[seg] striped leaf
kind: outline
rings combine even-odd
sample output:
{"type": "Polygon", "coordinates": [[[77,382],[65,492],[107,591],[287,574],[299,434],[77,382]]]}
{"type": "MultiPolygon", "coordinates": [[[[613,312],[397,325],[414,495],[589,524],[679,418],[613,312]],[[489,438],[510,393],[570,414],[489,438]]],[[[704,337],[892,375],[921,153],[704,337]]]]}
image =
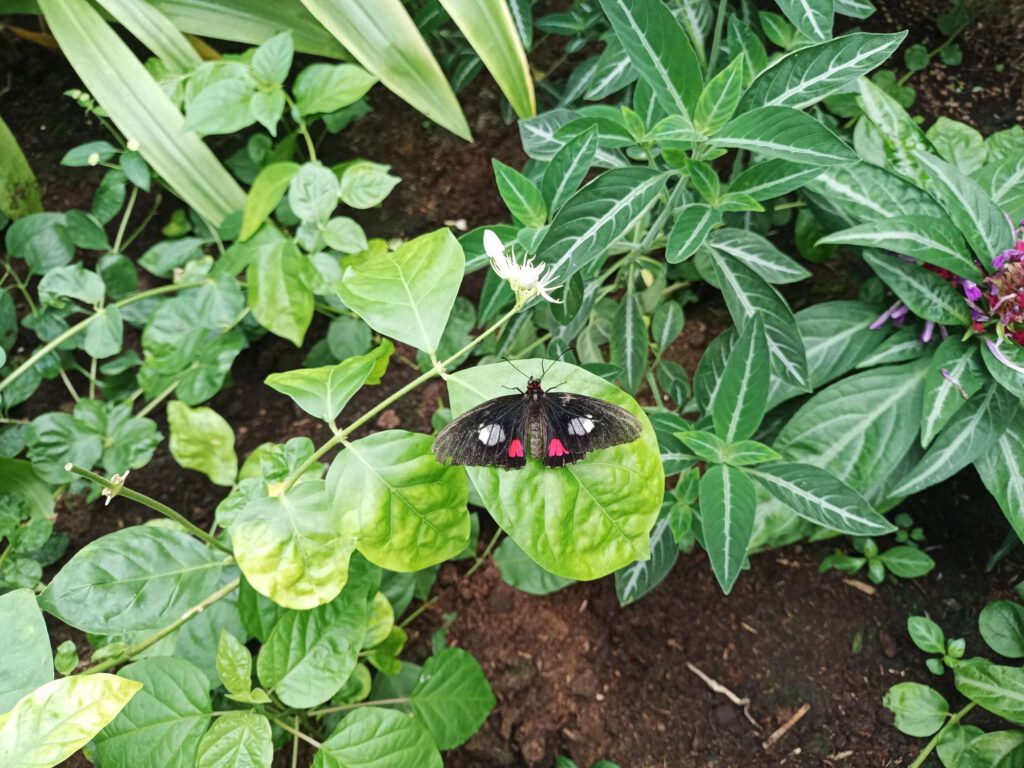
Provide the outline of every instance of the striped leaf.
{"type": "Polygon", "coordinates": [[[724,228],[712,232],[708,238],[708,244],[713,250],[731,255],[752,269],[767,282],[774,284],[786,284],[796,282],[810,277],[811,273],[760,235],[752,231],[735,228],[724,228]]]}
{"type": "Polygon", "coordinates": [[[635,393],[639,388],[646,370],[648,347],[648,333],[639,299],[634,292],[629,291],[621,302],[613,323],[610,339],[611,362],[622,370],[619,380],[628,392],[635,393]]]}
{"type": "Polygon", "coordinates": [[[864,258],[881,280],[919,317],[944,325],[968,325],[970,321],[969,309],[961,293],[940,276],[915,264],[908,263],[897,257],[866,251],[864,258]]]}
{"type": "Polygon", "coordinates": [[[956,337],[950,337],[942,341],[932,357],[928,376],[926,380],[921,422],[921,445],[926,448],[949,421],[987,381],[982,364],[979,349],[976,344],[966,344],[956,337]]]}
{"type": "Polygon", "coordinates": [[[541,183],[541,190],[550,212],[557,212],[568,199],[575,193],[593,164],[598,144],[597,131],[594,127],[575,137],[558,150],[545,168],[541,183]]]}
{"type": "Polygon", "coordinates": [[[975,460],[975,466],[982,481],[996,500],[1011,526],[1020,538],[1024,541],[1024,467],[1020,459],[1024,454],[1024,410],[1019,410],[1013,421],[994,444],[975,460]]]}
{"type": "Polygon", "coordinates": [[[803,165],[784,160],[772,159],[752,165],[733,178],[729,185],[729,192],[741,192],[749,195],[758,201],[762,201],[783,195],[800,188],[823,172],[821,167],[803,165]]]}
{"type": "Polygon", "coordinates": [[[188,72],[203,61],[194,48],[172,22],[155,7],[143,0],[99,0],[99,4],[134,36],[160,59],[171,72],[188,72]]]}
{"type": "Polygon", "coordinates": [[[824,168],[813,180],[807,182],[804,191],[814,203],[818,211],[825,212],[838,228],[881,218],[890,218],[902,215],[918,215],[944,219],[947,215],[938,204],[925,192],[887,170],[864,162],[853,165],[824,168]]]}
{"type": "Polygon", "coordinates": [[[726,594],[730,592],[746,560],[748,546],[753,530],[756,505],[756,490],[753,483],[742,470],[726,465],[714,465],[707,470],[701,479],[699,489],[702,541],[707,552],[715,575],[721,587],[726,594]]]}
{"type": "Polygon", "coordinates": [[[824,166],[857,162],[858,156],[837,135],[809,115],[788,107],[761,107],[740,115],[729,122],[709,141],[712,145],[729,148],[745,149],[769,158],[777,158],[807,165],[824,166]]]}
{"type": "Polygon", "coordinates": [[[729,355],[713,400],[711,404],[715,433],[727,443],[731,443],[752,437],[760,425],[765,413],[770,375],[770,362],[763,324],[759,317],[755,316],[746,323],[729,355]]]}
{"type": "Polygon", "coordinates": [[[712,228],[721,222],[722,216],[721,212],[703,203],[693,203],[684,207],[677,217],[668,238],[665,251],[666,260],[670,263],[679,263],[691,257],[705,241],[712,228]]]}
{"type": "Polygon", "coordinates": [[[812,41],[820,41],[830,39],[834,15],[834,0],[775,0],[778,6],[793,25],[804,35],[812,41]]]}
{"type": "Polygon", "coordinates": [[[637,561],[615,572],[615,584],[616,594],[621,605],[626,606],[642,598],[658,585],[670,573],[678,558],[679,548],[674,538],[669,519],[668,512],[672,505],[668,503],[663,505],[661,514],[650,534],[650,558],[637,561]]]}

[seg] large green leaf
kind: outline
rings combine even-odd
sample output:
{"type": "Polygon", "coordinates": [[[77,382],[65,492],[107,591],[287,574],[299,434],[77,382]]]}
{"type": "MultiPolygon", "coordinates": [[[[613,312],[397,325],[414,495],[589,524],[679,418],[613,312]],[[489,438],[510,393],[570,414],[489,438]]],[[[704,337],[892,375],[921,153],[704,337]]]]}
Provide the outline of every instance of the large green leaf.
{"type": "Polygon", "coordinates": [[[954,415],[982,386],[986,381],[978,347],[951,336],[941,342],[933,355],[926,381],[921,423],[921,445],[926,448],[954,415]]]}
{"type": "Polygon", "coordinates": [[[909,735],[923,738],[931,735],[941,728],[949,716],[948,704],[942,695],[928,686],[912,682],[903,682],[892,686],[883,698],[883,705],[895,714],[895,727],[902,732],[909,735]]]}
{"type": "Polygon", "coordinates": [[[811,105],[831,94],[842,90],[858,78],[885,62],[905,38],[907,33],[883,34],[855,32],[828,41],[798,49],[779,58],[771,66],[760,73],[744,95],[740,107],[743,112],[761,106],[785,106],[801,109],[811,105]]]}
{"type": "Polygon", "coordinates": [[[330,737],[324,741],[313,762],[312,768],[421,768],[443,768],[442,758],[429,733],[418,720],[396,710],[377,707],[362,707],[344,717],[330,737]]]}
{"type": "Polygon", "coordinates": [[[156,657],[129,664],[119,671],[120,676],[142,684],[142,689],[128,704],[118,717],[95,738],[99,757],[106,768],[136,768],[140,766],[159,765],[163,768],[194,768],[199,742],[209,722],[212,710],[208,678],[189,662],[171,657],[156,657]]]}
{"type": "Polygon", "coordinates": [[[41,197],[37,180],[15,137],[4,121],[0,118],[0,211],[12,219],[18,219],[26,215],[42,211],[41,197]]]}
{"type": "Polygon", "coordinates": [[[834,0],[776,0],[777,4],[789,20],[802,34],[811,40],[818,41],[827,40],[831,35],[834,13],[834,0]]]}
{"type": "Polygon", "coordinates": [[[116,634],[132,630],[157,629],[173,621],[212,592],[220,574],[222,556],[182,531],[171,528],[144,525],[126,528],[104,536],[86,545],[60,570],[39,598],[41,607],[64,622],[84,631],[100,634],[116,634]]]}
{"type": "Polygon", "coordinates": [[[635,292],[630,290],[622,299],[612,323],[609,345],[611,362],[621,370],[619,380],[628,393],[636,393],[642,382],[646,370],[649,347],[649,336],[640,301],[635,292]]]}
{"type": "Polygon", "coordinates": [[[756,505],[756,490],[753,483],[742,470],[726,465],[713,465],[701,477],[699,489],[702,539],[716,577],[726,595],[731,591],[747,557],[747,549],[752,535],[756,505]]]}
{"type": "Polygon", "coordinates": [[[766,157],[786,160],[807,165],[824,166],[857,162],[858,156],[837,135],[809,115],[789,107],[759,107],[736,117],[723,127],[709,142],[716,146],[748,150],[766,157]]]}
{"type": "Polygon", "coordinates": [[[868,143],[872,150],[871,143],[878,142],[877,154],[861,149],[861,153],[872,161],[885,166],[904,178],[920,186],[924,183],[926,175],[921,165],[915,157],[915,152],[929,149],[931,145],[920,128],[895,98],[868,78],[861,78],[859,82],[860,94],[858,102],[868,120],[859,120],[855,134],[855,143],[861,135],[870,136],[868,143]]]}
{"type": "Polygon", "coordinates": [[[784,284],[797,282],[811,276],[811,273],[797,262],[782,252],[764,237],[749,230],[727,227],[713,231],[708,237],[707,243],[714,250],[729,254],[748,266],[766,281],[773,284],[784,284]]]}
{"type": "Polygon", "coordinates": [[[505,537],[494,552],[493,558],[503,581],[507,584],[528,594],[541,596],[557,592],[574,583],[574,579],[566,579],[549,572],[532,560],[510,537],[505,537]]]}
{"type": "Polygon", "coordinates": [[[1021,465],[1020,458],[1024,453],[1024,410],[1018,410],[1017,416],[999,438],[983,455],[976,459],[975,464],[978,473],[986,487],[996,500],[1014,531],[1024,541],[1024,466],[1021,465]]]}
{"type": "Polygon", "coordinates": [[[441,69],[411,17],[400,0],[302,0],[303,4],[365,68],[378,77],[385,86],[425,115],[462,138],[471,141],[471,133],[456,98],[441,69]]]}
{"type": "Polygon", "coordinates": [[[981,733],[972,739],[957,756],[955,764],[956,768],[1021,768],[1024,764],[1024,732],[1018,730],[981,733]]]}
{"type": "Polygon", "coordinates": [[[712,416],[716,434],[726,442],[731,443],[752,437],[760,425],[765,413],[770,375],[770,361],[763,323],[756,314],[747,321],[729,355],[712,403],[712,416]]]}
{"type": "MultiPolygon", "coordinates": [[[[557,472],[546,469],[540,461],[528,461],[526,467],[513,473],[487,467],[469,467],[470,477],[484,505],[499,524],[529,556],[553,573],[566,578],[594,579],[614,571],[644,556],[649,550],[649,533],[658,515],[664,491],[663,472],[656,437],[645,414],[633,399],[606,381],[575,366],[533,359],[515,362],[522,370],[540,372],[542,362],[550,367],[546,377],[555,382],[567,381],[562,390],[598,397],[626,408],[640,420],[643,430],[638,441],[602,450],[557,472]]],[[[510,368],[503,363],[461,371],[450,378],[449,385],[453,414],[458,415],[488,399],[507,393],[502,387],[510,368]]]]}
{"type": "Polygon", "coordinates": [[[372,328],[380,333],[428,352],[436,351],[460,286],[465,266],[465,259],[461,246],[448,229],[440,229],[404,243],[397,250],[384,253],[372,250],[349,259],[337,291],[342,300],[372,328]]]}
{"type": "Polygon", "coordinates": [[[139,143],[141,154],[170,188],[201,216],[216,226],[229,214],[242,208],[245,202],[244,193],[213,153],[195,134],[185,131],[184,119],[153,78],[119,37],[86,0],[40,0],[40,7],[52,32],[74,68],[87,87],[123,134],[139,143]]]}
{"type": "Polygon", "coordinates": [[[169,71],[186,74],[202,63],[202,59],[187,39],[166,16],[150,3],[133,0],[99,0],[99,4],[119,23],[160,59],[169,71]]]}
{"type": "Polygon", "coordinates": [[[441,4],[451,17],[485,65],[519,117],[530,117],[536,113],[536,103],[532,78],[521,38],[506,0],[440,0],[441,4]]]}
{"type": "Polygon", "coordinates": [[[339,520],[346,533],[355,537],[358,550],[374,564],[396,571],[415,571],[441,562],[461,552],[469,542],[468,486],[464,472],[460,468],[440,465],[431,451],[432,439],[428,435],[390,429],[350,443],[335,459],[327,476],[327,489],[331,511],[339,520]]]}
{"type": "Polygon", "coordinates": [[[618,169],[603,173],[572,196],[555,216],[546,234],[537,249],[537,261],[548,263],[561,280],[568,280],[573,274],[601,256],[612,243],[626,232],[653,203],[664,188],[666,176],[650,168],[634,167],[626,169],[618,169]]]}
{"type": "Polygon", "coordinates": [[[271,691],[287,705],[296,708],[310,708],[329,700],[342,686],[354,670],[367,625],[367,594],[363,585],[354,585],[329,603],[310,611],[288,611],[278,621],[257,657],[257,675],[262,686],[271,691]]]}
{"type": "Polygon", "coordinates": [[[21,768],[51,768],[62,763],[83,747],[114,718],[141,688],[140,684],[111,674],[66,677],[46,683],[21,699],[11,712],[0,719],[0,765],[21,768]]]}
{"type": "Polygon", "coordinates": [[[1024,153],[986,165],[972,175],[991,199],[1015,221],[1024,218],[1024,153]]]}
{"type": "Polygon", "coordinates": [[[330,602],[340,593],[348,579],[349,559],[356,545],[351,533],[344,531],[339,518],[329,508],[323,480],[300,482],[285,495],[255,500],[247,506],[230,529],[236,560],[247,580],[255,590],[283,606],[297,610],[307,610],[330,602]]]}
{"type": "Polygon", "coordinates": [[[841,226],[906,215],[917,215],[935,218],[946,218],[945,212],[929,195],[900,177],[887,170],[862,162],[853,165],[824,168],[814,179],[806,183],[804,192],[810,196],[817,209],[824,211],[841,226]]]}
{"type": "Polygon", "coordinates": [[[986,710],[1017,724],[1024,724],[1024,668],[998,665],[979,658],[960,664],[955,670],[955,682],[957,691],[986,710]]]}
{"type": "Polygon", "coordinates": [[[700,65],[687,34],[666,5],[660,0],[600,0],[601,6],[609,20],[615,33],[641,76],[650,84],[657,99],[668,114],[691,115],[703,88],[703,80],[700,65]]]}
{"type": "Polygon", "coordinates": [[[985,641],[994,651],[1006,657],[1017,659],[1024,658],[1024,605],[1007,600],[996,600],[988,603],[979,615],[979,631],[985,641]]]}
{"type": "Polygon", "coordinates": [[[167,416],[170,433],[169,450],[180,466],[202,472],[215,484],[229,487],[234,484],[238,467],[238,461],[234,446],[234,431],[225,419],[209,407],[201,406],[192,409],[178,399],[167,404],[167,416]]]}
{"type": "MultiPolygon", "coordinates": [[[[729,192],[741,192],[749,195],[758,201],[767,200],[786,194],[800,188],[827,170],[819,166],[809,166],[778,159],[771,159],[753,164],[732,178],[729,185],[729,192]]],[[[836,166],[832,170],[840,170],[845,166],[836,166]]]]}
{"type": "Polygon", "coordinates": [[[970,321],[969,308],[961,292],[937,274],[918,265],[907,262],[894,255],[888,255],[870,251],[864,253],[864,258],[881,280],[919,317],[944,325],[968,325],[970,321]]]}
{"type": "Polygon", "coordinates": [[[592,128],[573,138],[554,154],[545,168],[541,183],[541,190],[550,212],[556,212],[570,199],[584,179],[593,163],[598,144],[597,128],[592,128]]]}
{"type": "Polygon", "coordinates": [[[416,717],[423,722],[439,749],[447,750],[456,748],[469,739],[481,726],[497,702],[480,665],[472,655],[459,648],[446,648],[430,657],[423,666],[410,697],[410,705],[416,717]]]}
{"type": "Polygon", "coordinates": [[[0,714],[10,711],[22,697],[54,678],[53,663],[45,622],[37,604],[35,594],[30,589],[17,589],[0,596],[0,622],[6,628],[10,641],[4,653],[0,658],[0,714]]]}
{"type": "Polygon", "coordinates": [[[225,713],[218,718],[203,737],[198,748],[196,768],[270,768],[273,756],[272,728],[266,716],[252,710],[225,713]]]}
{"type": "Polygon", "coordinates": [[[247,267],[248,304],[256,320],[274,334],[291,341],[297,346],[301,345],[314,314],[315,300],[310,285],[313,270],[307,257],[300,252],[292,240],[284,240],[259,249],[257,256],[247,267]]]}

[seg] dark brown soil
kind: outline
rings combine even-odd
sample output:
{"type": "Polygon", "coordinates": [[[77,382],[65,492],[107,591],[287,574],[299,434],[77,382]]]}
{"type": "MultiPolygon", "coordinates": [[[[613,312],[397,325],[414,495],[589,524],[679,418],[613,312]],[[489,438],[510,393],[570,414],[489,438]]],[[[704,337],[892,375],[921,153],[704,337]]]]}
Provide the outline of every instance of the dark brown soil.
{"type": "MultiPolygon", "coordinates": [[[[730,597],[723,597],[702,554],[683,556],[667,581],[637,605],[619,609],[610,580],[578,585],[546,598],[530,597],[503,585],[493,564],[464,580],[465,564],[442,568],[438,603],[412,626],[411,654],[421,656],[444,611],[458,613],[448,637],[480,658],[500,702],[480,734],[445,759],[453,768],[552,766],[556,754],[569,754],[585,768],[602,756],[629,768],[685,767],[834,766],[857,768],[907,765],[920,744],[894,730],[880,700],[888,686],[905,678],[930,682],[955,699],[948,683],[931,678],[903,630],[907,614],[927,612],[953,634],[968,637],[968,653],[984,652],[975,629],[976,615],[986,600],[1007,595],[1019,569],[1019,556],[986,575],[984,561],[1002,540],[1006,525],[975,477],[969,473],[905,505],[927,532],[927,546],[939,566],[926,580],[886,583],[869,596],[833,573],[819,575],[815,569],[831,545],[798,546],[754,557],[730,597]],[[756,727],[687,668],[687,661],[749,701],[756,727]],[[811,709],[768,751],[761,741],[807,703],[811,709]]],[[[503,208],[495,193],[489,159],[492,155],[517,167],[522,161],[516,130],[499,121],[495,89],[482,77],[462,100],[478,143],[469,146],[425,121],[381,89],[374,91],[375,112],[348,131],[321,139],[320,151],[329,162],[359,155],[390,164],[403,181],[382,208],[358,215],[372,236],[409,236],[463,218],[469,227],[502,220],[503,208]]],[[[0,110],[38,172],[48,208],[87,207],[100,173],[57,165],[66,148],[104,135],[62,92],[78,81],[58,56],[0,40],[0,110]]],[[[1004,17],[986,17],[963,36],[964,64],[952,69],[937,63],[910,81],[920,92],[914,111],[930,118],[942,113],[966,120],[986,132],[1006,127],[1019,117],[1021,78],[1013,63],[1024,33],[1004,17]]],[[[234,385],[210,403],[235,426],[240,457],[262,443],[306,434],[321,443],[325,429],[261,383],[266,374],[299,366],[305,352],[270,337],[241,355],[233,370],[234,385]]],[[[149,466],[132,473],[133,486],[174,506],[204,525],[223,492],[176,465],[163,446],[149,466]]],[[[72,551],[108,531],[151,517],[147,511],[118,499],[109,507],[67,502],[57,525],[72,534],[72,551]]],[[[864,27],[877,31],[911,27],[910,42],[939,43],[932,19],[946,7],[942,0],[889,1],[864,27]]],[[[704,347],[723,327],[723,316],[714,306],[695,308],[672,355],[692,371],[704,347]]],[[[412,350],[400,349],[382,386],[359,394],[342,419],[362,412],[415,376],[412,350]]],[[[430,412],[444,388],[433,384],[399,403],[386,425],[426,431],[430,412]]],[[[47,386],[20,416],[69,406],[63,388],[47,386]]]]}

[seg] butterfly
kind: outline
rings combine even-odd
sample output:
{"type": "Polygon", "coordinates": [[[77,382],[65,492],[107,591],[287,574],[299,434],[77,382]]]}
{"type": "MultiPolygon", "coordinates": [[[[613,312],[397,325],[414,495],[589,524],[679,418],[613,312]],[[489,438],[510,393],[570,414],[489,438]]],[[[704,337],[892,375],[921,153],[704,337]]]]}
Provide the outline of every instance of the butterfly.
{"type": "Polygon", "coordinates": [[[543,460],[544,466],[556,468],[582,460],[589,452],[633,441],[639,437],[642,427],[638,420],[626,410],[603,400],[579,394],[544,390],[540,378],[530,376],[525,391],[489,400],[464,413],[441,430],[433,443],[433,452],[439,462],[473,466],[492,466],[508,469],[520,469],[526,465],[527,456],[543,460]]]}

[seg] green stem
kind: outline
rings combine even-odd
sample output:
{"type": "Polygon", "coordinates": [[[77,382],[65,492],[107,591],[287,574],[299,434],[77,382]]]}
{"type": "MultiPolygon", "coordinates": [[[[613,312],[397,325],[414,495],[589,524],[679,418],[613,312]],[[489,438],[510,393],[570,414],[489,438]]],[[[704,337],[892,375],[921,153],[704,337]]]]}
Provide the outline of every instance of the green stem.
{"type": "Polygon", "coordinates": [[[323,744],[309,736],[277,717],[270,716],[270,719],[278,726],[298,739],[305,741],[316,749],[320,749],[323,744]]]}
{"type": "MultiPolygon", "coordinates": [[[[48,354],[70,339],[82,332],[98,317],[104,313],[105,309],[89,316],[71,327],[40,348],[0,382],[0,392],[4,391],[7,387],[48,354]]],[[[138,293],[117,302],[112,305],[119,309],[138,301],[155,296],[178,291],[193,287],[197,287],[205,283],[194,283],[170,284],[157,287],[138,293]]]]}
{"type": "Polygon", "coordinates": [[[123,654],[100,662],[84,670],[81,674],[93,674],[105,671],[126,662],[144,651],[178,629],[188,621],[201,613],[207,608],[230,594],[239,587],[240,579],[235,579],[186,611],[181,617],[171,624],[164,627],[145,639],[132,646],[123,654]]]}
{"type": "Polygon", "coordinates": [[[138,187],[133,186],[125,210],[121,218],[112,249],[113,253],[121,253],[121,249],[128,223],[138,195],[138,187]]]}
{"type": "Polygon", "coordinates": [[[95,399],[96,387],[96,381],[98,365],[98,361],[96,357],[91,357],[90,368],[88,377],[89,381],[88,385],[89,399],[95,399]]]}
{"type": "Polygon", "coordinates": [[[663,396],[658,385],[653,371],[648,370],[646,374],[646,379],[654,397],[658,408],[663,410],[666,408],[663,396]]]}
{"type": "Polygon", "coordinates": [[[166,388],[153,399],[140,409],[136,415],[139,419],[145,417],[150,413],[164,400],[172,394],[180,383],[183,373],[181,377],[177,378],[166,388]]]}
{"type": "Polygon", "coordinates": [[[284,488],[285,493],[290,490],[301,476],[314,464],[333,448],[342,443],[346,437],[405,395],[414,390],[435,376],[445,372],[446,366],[469,352],[499,329],[520,311],[521,307],[516,306],[462,348],[443,361],[432,366],[430,370],[410,382],[379,403],[329,439],[292,473],[288,479],[284,488]]]}
{"type": "Polygon", "coordinates": [[[708,63],[707,74],[709,78],[714,74],[715,66],[717,62],[728,2],[727,0],[720,0],[717,12],[708,63]]]}
{"type": "Polygon", "coordinates": [[[400,704],[409,703],[409,697],[394,698],[366,701],[344,705],[311,710],[308,715],[315,716],[321,716],[334,713],[343,712],[362,707],[400,704]]]}
{"type": "MultiPolygon", "coordinates": [[[[291,768],[297,768],[299,759],[299,740],[297,736],[294,735],[292,745],[291,768]]],[[[298,719],[297,715],[294,720],[296,732],[298,729],[298,719]]]]}
{"type": "Polygon", "coordinates": [[[436,594],[428,600],[424,601],[417,609],[410,614],[399,624],[399,628],[403,629],[408,626],[427,610],[429,607],[437,602],[439,598],[436,594]]]}
{"type": "Polygon", "coordinates": [[[9,262],[5,262],[6,275],[11,276],[30,309],[30,313],[34,316],[38,314],[38,310],[25,283],[21,279],[15,269],[11,266],[9,262]]]}
{"type": "MultiPolygon", "coordinates": [[[[298,130],[303,137],[306,145],[310,161],[314,162],[317,160],[317,156],[314,142],[308,128],[303,120],[299,119],[297,123],[298,130]]],[[[289,107],[289,113],[293,115],[298,114],[295,103],[285,90],[284,95],[289,107]]]]}
{"type": "Polygon", "coordinates": [[[8,544],[3,551],[4,552],[0,552],[0,567],[8,556],[13,548],[8,542],[8,544]]]}
{"type": "Polygon", "coordinates": [[[464,579],[470,577],[485,564],[492,552],[502,532],[500,527],[491,538],[481,555],[475,559],[473,566],[467,571],[463,577],[464,579]]]}
{"type": "Polygon", "coordinates": [[[143,232],[154,217],[161,206],[162,200],[162,193],[156,192],[154,196],[153,204],[138,226],[127,237],[122,244],[122,249],[127,249],[143,232]]]}
{"type": "Polygon", "coordinates": [[[972,701],[952,716],[925,746],[908,768],[921,768],[926,760],[937,746],[943,735],[951,728],[957,725],[963,717],[971,711],[976,705],[972,701]]]}
{"type": "Polygon", "coordinates": [[[156,511],[181,525],[195,536],[211,546],[229,555],[234,553],[229,547],[216,539],[176,511],[161,502],[143,494],[113,482],[94,472],[73,464],[67,464],[64,469],[74,474],[78,475],[102,486],[112,491],[114,496],[122,496],[148,507],[156,511]]]}

